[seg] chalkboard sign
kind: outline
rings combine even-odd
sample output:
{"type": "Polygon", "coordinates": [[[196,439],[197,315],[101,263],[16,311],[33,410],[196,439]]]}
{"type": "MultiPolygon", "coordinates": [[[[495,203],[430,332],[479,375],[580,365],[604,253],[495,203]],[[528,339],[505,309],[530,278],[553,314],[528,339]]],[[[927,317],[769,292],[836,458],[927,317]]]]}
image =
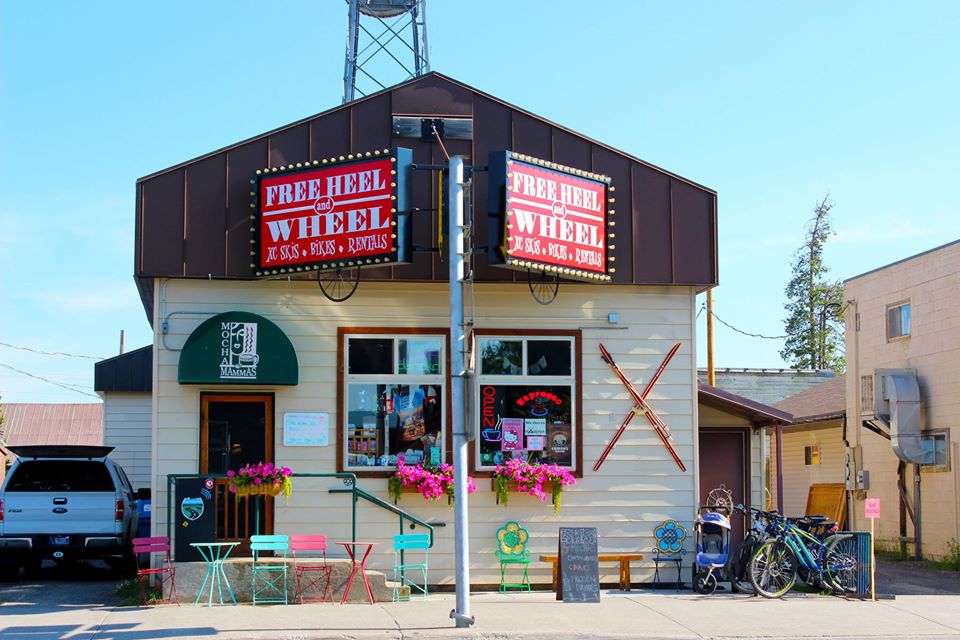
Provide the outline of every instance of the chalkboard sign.
{"type": "Polygon", "coordinates": [[[214,491],[214,478],[179,478],[175,480],[174,501],[174,559],[178,562],[203,561],[202,555],[189,544],[195,542],[213,542],[215,534],[214,491]]]}
{"type": "Polygon", "coordinates": [[[559,532],[557,599],[566,602],[600,602],[598,555],[598,536],[596,528],[580,528],[560,527],[559,532]]]}

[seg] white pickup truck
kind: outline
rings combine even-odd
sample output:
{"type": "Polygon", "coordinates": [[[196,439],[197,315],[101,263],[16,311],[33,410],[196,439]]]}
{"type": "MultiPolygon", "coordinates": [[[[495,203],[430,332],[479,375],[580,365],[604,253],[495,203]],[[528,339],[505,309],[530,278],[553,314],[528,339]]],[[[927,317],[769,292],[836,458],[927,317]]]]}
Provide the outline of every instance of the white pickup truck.
{"type": "Polygon", "coordinates": [[[0,490],[0,575],[9,579],[17,575],[21,565],[29,571],[38,569],[44,559],[67,562],[79,559],[104,559],[114,566],[129,567],[133,559],[131,540],[136,534],[138,519],[133,490],[122,468],[107,456],[114,447],[61,445],[10,446],[16,457],[0,490]]]}

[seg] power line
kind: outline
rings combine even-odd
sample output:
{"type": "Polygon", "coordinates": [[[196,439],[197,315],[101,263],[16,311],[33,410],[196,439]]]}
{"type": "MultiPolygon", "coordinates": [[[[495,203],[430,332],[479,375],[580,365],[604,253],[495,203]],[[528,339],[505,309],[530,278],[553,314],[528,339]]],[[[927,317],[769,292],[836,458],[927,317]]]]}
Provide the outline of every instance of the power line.
{"type": "Polygon", "coordinates": [[[57,382],[38,376],[3,363],[0,363],[0,366],[26,376],[46,382],[70,391],[83,394],[100,400],[101,398],[97,395],[69,387],[65,384],[57,382]]]}
{"type": "MultiPolygon", "coordinates": [[[[750,333],[734,327],[717,316],[715,312],[710,311],[711,315],[718,321],[732,330],[743,335],[750,337],[774,340],[782,340],[790,337],[786,335],[778,336],[768,336],[760,334],[750,333]]],[[[704,306],[700,309],[706,308],[704,306]]]]}
{"type": "Polygon", "coordinates": [[[10,344],[4,342],[0,342],[0,346],[6,347],[19,350],[26,351],[43,355],[58,356],[63,356],[81,358],[98,360],[102,360],[106,358],[95,356],[81,355],[62,352],[52,352],[40,350],[28,347],[18,346],[10,344]]]}

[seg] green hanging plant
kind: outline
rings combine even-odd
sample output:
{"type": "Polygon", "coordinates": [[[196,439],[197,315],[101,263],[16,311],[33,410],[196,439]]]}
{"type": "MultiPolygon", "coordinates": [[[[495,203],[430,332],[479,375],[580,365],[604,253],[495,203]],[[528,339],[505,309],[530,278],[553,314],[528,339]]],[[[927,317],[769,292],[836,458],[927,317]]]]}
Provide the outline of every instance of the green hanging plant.
{"type": "Polygon", "coordinates": [[[509,491],[509,481],[508,477],[497,472],[494,476],[494,486],[497,502],[501,505],[506,506],[508,501],[509,491]]]}
{"type": "Polygon", "coordinates": [[[401,497],[403,484],[401,478],[395,475],[393,475],[388,478],[388,495],[395,505],[399,501],[401,497]]]}

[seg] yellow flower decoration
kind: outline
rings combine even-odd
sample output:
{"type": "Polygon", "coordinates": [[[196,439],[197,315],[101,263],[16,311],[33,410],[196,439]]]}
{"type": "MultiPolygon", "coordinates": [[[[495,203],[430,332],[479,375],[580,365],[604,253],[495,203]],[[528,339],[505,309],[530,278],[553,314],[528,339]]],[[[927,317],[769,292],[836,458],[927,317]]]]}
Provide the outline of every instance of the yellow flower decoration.
{"type": "Polygon", "coordinates": [[[524,553],[525,549],[525,544],[528,538],[528,532],[515,522],[508,522],[505,526],[498,530],[497,535],[500,545],[501,552],[506,554],[517,555],[524,553]]]}

